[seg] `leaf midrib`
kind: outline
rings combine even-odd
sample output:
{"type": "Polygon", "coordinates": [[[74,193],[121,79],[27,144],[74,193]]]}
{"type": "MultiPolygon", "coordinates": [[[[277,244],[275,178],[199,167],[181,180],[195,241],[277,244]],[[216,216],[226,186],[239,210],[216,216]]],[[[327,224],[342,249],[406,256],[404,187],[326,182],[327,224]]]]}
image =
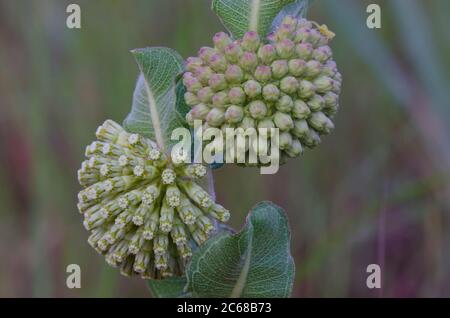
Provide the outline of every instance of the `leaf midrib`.
{"type": "Polygon", "coordinates": [[[259,15],[261,4],[261,0],[250,0],[252,1],[251,6],[249,24],[249,31],[258,31],[259,23],[259,15]]]}

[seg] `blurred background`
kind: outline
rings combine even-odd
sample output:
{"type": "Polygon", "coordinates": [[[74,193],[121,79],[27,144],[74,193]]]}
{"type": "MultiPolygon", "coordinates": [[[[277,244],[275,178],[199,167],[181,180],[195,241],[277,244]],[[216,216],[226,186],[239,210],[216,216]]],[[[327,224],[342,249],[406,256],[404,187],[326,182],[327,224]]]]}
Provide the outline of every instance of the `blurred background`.
{"type": "MultiPolygon", "coordinates": [[[[341,108],[336,119],[337,130],[316,149],[282,167],[276,176],[261,176],[258,170],[227,166],[215,172],[218,200],[232,211],[231,225],[239,230],[250,208],[261,200],[271,200],[284,208],[289,215],[292,232],[292,251],[297,266],[294,297],[450,297],[450,59],[450,29],[448,24],[449,0],[392,0],[388,1],[332,0],[315,0],[310,10],[309,18],[328,25],[337,35],[332,45],[338,66],[344,78],[341,108]],[[366,26],[366,6],[376,2],[382,7],[382,30],[369,30],[366,26]],[[366,286],[366,267],[374,262],[382,267],[382,290],[369,290],[366,286]]],[[[93,140],[96,127],[108,118],[121,122],[130,110],[131,99],[138,70],[128,50],[148,46],[170,46],[186,57],[196,54],[199,47],[211,44],[212,35],[224,29],[210,10],[210,0],[76,0],[30,0],[26,1],[0,0],[0,297],[35,297],[150,297],[146,285],[141,279],[124,278],[107,264],[86,242],[88,236],[76,207],[76,196],[79,189],[76,174],[83,158],[85,146],[93,140]],[[66,6],[72,2],[80,4],[82,12],[82,30],[66,29],[66,6]],[[66,286],[66,265],[79,264],[82,270],[82,289],[69,290],[66,286]]]]}

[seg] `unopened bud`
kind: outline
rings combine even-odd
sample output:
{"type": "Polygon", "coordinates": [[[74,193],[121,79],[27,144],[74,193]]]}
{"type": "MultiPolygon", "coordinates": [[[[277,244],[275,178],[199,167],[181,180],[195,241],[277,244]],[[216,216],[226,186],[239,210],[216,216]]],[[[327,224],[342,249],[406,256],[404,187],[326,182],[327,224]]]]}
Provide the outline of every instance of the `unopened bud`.
{"type": "Polygon", "coordinates": [[[202,103],[210,103],[213,95],[214,95],[214,91],[208,86],[203,88],[198,91],[197,96],[202,103]]]}
{"type": "Polygon", "coordinates": [[[279,79],[280,79],[285,76],[288,72],[289,71],[288,62],[285,60],[276,60],[278,61],[274,61],[271,65],[272,71],[274,78],[279,79]]]}
{"type": "Polygon", "coordinates": [[[241,48],[238,44],[234,43],[230,43],[225,49],[225,56],[229,62],[233,63],[237,63],[240,59],[243,53],[242,49],[241,48]]]}
{"type": "Polygon", "coordinates": [[[292,119],[290,115],[287,114],[282,112],[276,112],[273,118],[275,125],[282,131],[288,131],[294,127],[294,124],[292,119]]]}
{"type": "Polygon", "coordinates": [[[298,77],[302,75],[305,70],[306,64],[304,60],[298,59],[292,59],[291,61],[290,59],[288,66],[290,74],[296,77],[298,77]]]}
{"type": "Polygon", "coordinates": [[[302,154],[303,152],[303,148],[301,143],[298,139],[294,139],[291,144],[291,145],[287,150],[286,148],[286,152],[290,157],[294,158],[302,154]]]}
{"type": "Polygon", "coordinates": [[[227,68],[227,63],[226,59],[223,55],[219,53],[216,53],[212,55],[209,60],[209,64],[214,71],[219,72],[224,72],[227,68]]]}
{"type": "Polygon", "coordinates": [[[198,91],[198,90],[202,88],[202,86],[200,82],[197,78],[193,77],[192,74],[186,73],[185,74],[183,78],[183,83],[186,88],[188,92],[192,92],[194,93],[198,91]]]}
{"type": "Polygon", "coordinates": [[[300,80],[299,92],[299,96],[302,98],[307,99],[312,97],[315,93],[316,88],[315,87],[312,83],[306,80],[302,80],[301,82],[300,80]]]}
{"type": "Polygon", "coordinates": [[[306,103],[301,100],[296,100],[294,103],[293,109],[292,112],[293,117],[299,119],[305,119],[309,116],[311,112],[309,108],[306,103]]]}
{"type": "Polygon", "coordinates": [[[281,24],[279,28],[277,30],[275,35],[278,41],[280,41],[286,39],[292,40],[292,38],[295,28],[295,26],[291,24],[281,24]]]}
{"type": "Polygon", "coordinates": [[[254,101],[250,103],[248,107],[250,115],[255,119],[262,119],[266,116],[267,112],[267,107],[264,102],[260,101],[254,101]]]}
{"type": "Polygon", "coordinates": [[[311,60],[307,62],[305,67],[305,71],[304,75],[309,78],[314,78],[320,74],[322,69],[322,66],[320,62],[313,60],[311,60]]]}
{"type": "Polygon", "coordinates": [[[272,84],[267,84],[269,85],[264,86],[263,91],[263,96],[265,100],[270,102],[274,102],[278,100],[280,95],[280,91],[276,85],[272,84]]]}
{"type": "Polygon", "coordinates": [[[297,45],[296,48],[297,57],[304,60],[309,60],[313,52],[313,46],[309,43],[301,43],[297,45]]]}
{"type": "Polygon", "coordinates": [[[255,120],[253,118],[249,117],[244,117],[242,121],[241,126],[244,130],[250,128],[255,128],[256,126],[255,120]]]}
{"type": "Polygon", "coordinates": [[[313,56],[312,54],[313,59],[319,61],[320,63],[324,63],[332,56],[332,52],[329,46],[322,46],[313,51],[313,56]]]}
{"type": "Polygon", "coordinates": [[[328,77],[322,76],[313,81],[316,88],[316,91],[320,93],[325,93],[332,89],[334,84],[332,79],[328,77]]]}
{"type": "Polygon", "coordinates": [[[209,125],[213,127],[218,127],[223,124],[223,123],[225,120],[224,111],[220,109],[216,108],[213,108],[208,114],[206,117],[206,120],[209,125]]]}
{"type": "Polygon", "coordinates": [[[255,53],[249,52],[245,52],[242,56],[240,60],[240,65],[243,69],[248,71],[252,71],[257,67],[258,63],[257,56],[256,57],[255,53]]]}
{"type": "Polygon", "coordinates": [[[261,61],[266,64],[270,64],[272,61],[276,59],[277,55],[275,46],[270,44],[269,44],[262,46],[258,51],[258,56],[261,61]]]}
{"type": "Polygon", "coordinates": [[[299,30],[298,28],[294,35],[294,37],[293,39],[295,43],[302,43],[307,41],[309,37],[310,32],[309,29],[305,28],[300,28],[299,30]]]}
{"type": "Polygon", "coordinates": [[[241,46],[245,51],[254,52],[257,50],[260,44],[260,38],[257,32],[253,31],[250,31],[245,33],[243,38],[242,41],[241,46]]]}
{"type": "Polygon", "coordinates": [[[289,149],[291,147],[293,140],[292,135],[288,132],[281,132],[279,136],[279,146],[281,150],[289,149]]]}
{"type": "Polygon", "coordinates": [[[309,126],[307,122],[308,121],[301,119],[303,120],[295,120],[294,123],[294,127],[293,132],[295,136],[299,137],[299,138],[307,135],[309,131],[309,126]]]}
{"type": "Polygon", "coordinates": [[[213,71],[210,67],[204,66],[200,67],[198,67],[195,72],[195,76],[201,83],[206,84],[207,84],[209,79],[213,73],[213,71]]]}
{"type": "Polygon", "coordinates": [[[332,122],[324,113],[320,112],[313,112],[308,121],[312,127],[319,131],[323,133],[328,134],[334,129],[334,125],[332,122]]]}
{"type": "Polygon", "coordinates": [[[235,105],[232,105],[228,107],[225,113],[225,119],[227,122],[232,124],[241,122],[244,116],[244,112],[243,108],[235,105]]]}
{"type": "Polygon", "coordinates": [[[244,103],[246,98],[246,96],[244,90],[240,87],[232,87],[228,93],[229,102],[233,104],[240,105],[244,103]]]}
{"type": "Polygon", "coordinates": [[[280,87],[282,91],[288,94],[294,94],[297,90],[299,86],[299,84],[296,78],[291,76],[290,76],[283,78],[280,83],[280,87]]]}
{"type": "Polygon", "coordinates": [[[239,66],[235,65],[229,65],[225,73],[225,77],[228,82],[231,83],[237,83],[237,84],[241,83],[244,78],[244,74],[242,69],[239,66]]]}
{"type": "Polygon", "coordinates": [[[215,49],[208,47],[203,47],[199,50],[198,54],[201,59],[206,63],[209,63],[209,60],[212,55],[217,52],[215,49]]]}
{"type": "Polygon", "coordinates": [[[219,50],[224,51],[227,46],[232,43],[232,41],[228,34],[227,34],[223,32],[218,32],[213,38],[214,43],[216,48],[219,50]]]}
{"type": "Polygon", "coordinates": [[[190,72],[195,72],[196,68],[201,66],[203,62],[202,61],[200,58],[194,57],[190,57],[187,59],[186,66],[186,70],[190,72]]]}
{"type": "Polygon", "coordinates": [[[227,93],[223,91],[222,91],[213,95],[212,99],[212,103],[214,107],[220,108],[224,108],[228,103],[229,102],[227,93]]]}
{"type": "Polygon", "coordinates": [[[288,113],[289,112],[291,111],[294,105],[294,103],[292,99],[289,95],[283,95],[276,103],[275,105],[277,109],[277,110],[288,113]]]}
{"type": "Polygon", "coordinates": [[[275,125],[272,119],[268,118],[267,118],[258,122],[257,128],[260,129],[264,129],[262,128],[268,129],[269,133],[270,131],[270,129],[275,128],[275,125]]]}
{"type": "Polygon", "coordinates": [[[225,89],[227,86],[226,80],[224,75],[222,74],[213,74],[210,78],[208,82],[209,86],[215,91],[217,91],[225,89]]]}
{"type": "Polygon", "coordinates": [[[196,119],[202,120],[205,119],[207,114],[209,113],[210,109],[209,107],[202,103],[198,104],[199,105],[194,106],[190,112],[191,113],[193,118],[196,119]]]}
{"type": "Polygon", "coordinates": [[[310,99],[307,104],[312,111],[319,111],[323,109],[325,105],[325,101],[323,97],[319,95],[314,95],[313,98],[310,99]]]}
{"type": "Polygon", "coordinates": [[[193,106],[199,103],[200,102],[196,94],[190,92],[186,92],[184,96],[186,103],[189,106],[193,106]]]}
{"type": "Polygon", "coordinates": [[[279,56],[284,59],[290,58],[294,53],[295,49],[295,43],[288,39],[284,39],[276,44],[276,49],[279,56]]]}
{"type": "Polygon", "coordinates": [[[246,94],[249,98],[254,98],[260,95],[262,91],[262,87],[261,86],[258,82],[253,80],[250,80],[244,83],[244,90],[246,94]]]}
{"type": "Polygon", "coordinates": [[[255,73],[255,78],[260,82],[267,82],[271,79],[272,75],[272,72],[270,67],[265,65],[261,65],[257,67],[255,73]]]}

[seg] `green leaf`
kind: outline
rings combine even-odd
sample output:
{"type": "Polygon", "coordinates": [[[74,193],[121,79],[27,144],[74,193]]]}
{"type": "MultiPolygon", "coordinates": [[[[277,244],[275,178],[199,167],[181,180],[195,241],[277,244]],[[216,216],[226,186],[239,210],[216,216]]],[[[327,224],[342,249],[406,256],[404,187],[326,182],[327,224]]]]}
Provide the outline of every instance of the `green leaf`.
{"type": "Polygon", "coordinates": [[[239,233],[234,235],[226,232],[222,233],[206,242],[194,255],[190,265],[187,270],[187,286],[193,297],[243,297],[247,298],[254,297],[289,297],[292,289],[294,274],[294,262],[290,252],[290,234],[287,217],[282,209],[269,202],[263,202],[254,207],[247,218],[246,227],[239,233]]]}
{"type": "Polygon", "coordinates": [[[261,37],[265,37],[274,19],[283,8],[286,5],[294,2],[296,0],[213,0],[212,5],[212,10],[216,13],[223,24],[236,39],[242,38],[246,31],[257,31],[261,37]]]}
{"type": "Polygon", "coordinates": [[[174,298],[189,297],[189,294],[186,292],[184,290],[186,283],[186,277],[173,277],[162,280],[149,280],[147,283],[150,290],[154,298],[174,298]]]}
{"type": "Polygon", "coordinates": [[[156,47],[150,48],[137,49],[132,51],[141,72],[134,93],[131,113],[127,117],[124,122],[124,126],[128,131],[141,134],[157,142],[160,148],[164,150],[171,146],[174,143],[170,139],[173,129],[185,126],[185,120],[183,115],[177,107],[177,95],[176,80],[179,75],[184,69],[184,62],[181,56],[175,51],[169,48],[156,47]]]}

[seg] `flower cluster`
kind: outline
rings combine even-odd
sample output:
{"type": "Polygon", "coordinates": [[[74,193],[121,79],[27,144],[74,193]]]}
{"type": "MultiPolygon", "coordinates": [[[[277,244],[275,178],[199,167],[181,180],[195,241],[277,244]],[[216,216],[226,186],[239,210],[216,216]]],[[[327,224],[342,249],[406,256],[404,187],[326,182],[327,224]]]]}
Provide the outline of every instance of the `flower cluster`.
{"type": "Polygon", "coordinates": [[[174,275],[182,275],[193,249],[205,242],[215,228],[214,218],[225,223],[230,215],[226,209],[214,202],[213,198],[194,181],[206,175],[206,167],[197,164],[175,163],[157,148],[154,142],[137,134],[129,134],[118,123],[108,120],[96,131],[97,140],[86,148],[86,159],[78,173],[79,182],[84,188],[78,195],[78,209],[84,216],[84,227],[92,233],[88,241],[91,246],[106,257],[107,262],[114,267],[119,267],[124,275],[138,274],[147,279],[154,278],[158,279],[174,275]]]}
{"type": "Polygon", "coordinates": [[[301,154],[304,146],[312,148],[319,144],[321,140],[320,136],[328,134],[335,128],[332,119],[338,108],[338,99],[341,89],[342,78],[332,57],[332,51],[328,44],[335,35],[324,26],[319,26],[313,22],[288,16],[282,22],[278,29],[269,35],[266,40],[261,40],[256,32],[247,32],[242,39],[233,41],[228,35],[222,32],[214,36],[214,48],[208,47],[201,48],[198,57],[192,57],[187,60],[187,71],[183,78],[187,91],[185,95],[186,103],[192,108],[186,117],[188,124],[193,125],[194,120],[203,120],[204,128],[213,127],[221,128],[224,132],[226,128],[279,128],[280,134],[279,147],[284,157],[295,157],[301,154]]]}

